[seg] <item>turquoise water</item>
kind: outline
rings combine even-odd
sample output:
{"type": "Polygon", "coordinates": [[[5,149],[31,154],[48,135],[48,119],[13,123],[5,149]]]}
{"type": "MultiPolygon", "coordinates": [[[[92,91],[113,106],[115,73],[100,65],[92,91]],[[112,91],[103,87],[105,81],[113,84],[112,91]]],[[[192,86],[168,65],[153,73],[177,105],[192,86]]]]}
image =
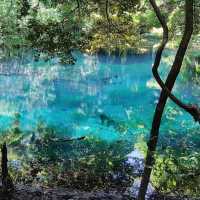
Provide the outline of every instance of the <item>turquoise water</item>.
{"type": "MultiPolygon", "coordinates": [[[[151,72],[151,66],[154,58],[151,54],[136,56],[138,55],[131,55],[124,58],[102,55],[94,56],[78,53],[73,53],[77,60],[75,65],[61,65],[56,58],[46,62],[42,60],[38,62],[34,61],[31,55],[16,59],[11,59],[8,61],[2,61],[0,65],[0,130],[7,130],[14,122],[16,113],[20,114],[20,129],[34,131],[38,123],[42,122],[50,126],[58,128],[63,135],[73,137],[93,135],[105,140],[110,141],[122,139],[126,140],[141,134],[148,134],[151,127],[151,123],[154,109],[159,96],[160,90],[153,78],[151,72]],[[108,119],[117,123],[126,125],[126,129],[119,132],[113,124],[109,125],[102,122],[101,117],[102,113],[108,119]]],[[[183,128],[192,128],[197,126],[189,115],[169,102],[163,121],[161,132],[165,134],[170,130],[182,133],[183,128]]],[[[175,87],[174,91],[179,97],[187,102],[191,102],[198,103],[200,99],[200,90],[198,86],[186,81],[184,75],[180,75],[175,87]]],[[[169,68],[167,62],[163,62],[161,68],[161,73],[164,79],[169,68]]],[[[171,55],[167,53],[163,61],[170,60],[171,55]]]]}

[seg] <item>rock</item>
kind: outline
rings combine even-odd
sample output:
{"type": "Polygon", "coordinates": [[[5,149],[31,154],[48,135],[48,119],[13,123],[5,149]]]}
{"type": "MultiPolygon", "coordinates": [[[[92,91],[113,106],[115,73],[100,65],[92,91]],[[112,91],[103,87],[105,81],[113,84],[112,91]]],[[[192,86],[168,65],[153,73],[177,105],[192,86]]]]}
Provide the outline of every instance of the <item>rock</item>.
{"type": "MultiPolygon", "coordinates": [[[[139,190],[141,181],[140,179],[136,179],[131,187],[126,190],[127,194],[133,197],[137,197],[139,190]]],[[[146,199],[150,199],[151,196],[155,193],[155,189],[154,188],[151,184],[150,182],[147,189],[146,198],[144,199],[148,200],[146,199]]]]}
{"type": "MultiPolygon", "coordinates": [[[[127,155],[128,160],[127,158],[126,164],[127,164],[132,167],[133,171],[133,175],[137,176],[138,177],[142,175],[144,169],[144,165],[145,161],[144,157],[140,152],[139,150],[135,149],[133,151],[127,155]]],[[[140,178],[136,179],[131,187],[127,189],[126,194],[127,194],[133,197],[137,197],[140,185],[141,180],[139,179],[140,178]]],[[[146,199],[150,199],[150,195],[151,197],[155,192],[155,190],[151,184],[149,183],[147,191],[146,199]]]]}
{"type": "Polygon", "coordinates": [[[144,167],[144,156],[138,151],[140,150],[134,149],[134,151],[133,151],[127,155],[128,160],[127,158],[126,164],[127,164],[133,168],[133,175],[139,176],[143,173],[144,167]]]}

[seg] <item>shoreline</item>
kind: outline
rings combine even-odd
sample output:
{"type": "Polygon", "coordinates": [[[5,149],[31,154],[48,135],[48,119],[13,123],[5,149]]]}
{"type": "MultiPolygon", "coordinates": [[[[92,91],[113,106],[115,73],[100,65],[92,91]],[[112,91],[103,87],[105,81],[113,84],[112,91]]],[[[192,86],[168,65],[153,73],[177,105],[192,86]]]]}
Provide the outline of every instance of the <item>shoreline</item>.
{"type": "MultiPolygon", "coordinates": [[[[89,192],[77,190],[76,189],[72,190],[63,187],[51,188],[34,187],[27,185],[17,185],[14,192],[9,194],[4,194],[4,196],[0,190],[0,200],[53,200],[104,200],[136,200],[136,197],[130,196],[126,191],[122,192],[115,190],[112,189],[108,191],[104,190],[97,190],[89,192]]],[[[146,199],[151,200],[199,200],[199,198],[180,197],[173,195],[171,195],[153,194],[153,195],[146,199]]]]}

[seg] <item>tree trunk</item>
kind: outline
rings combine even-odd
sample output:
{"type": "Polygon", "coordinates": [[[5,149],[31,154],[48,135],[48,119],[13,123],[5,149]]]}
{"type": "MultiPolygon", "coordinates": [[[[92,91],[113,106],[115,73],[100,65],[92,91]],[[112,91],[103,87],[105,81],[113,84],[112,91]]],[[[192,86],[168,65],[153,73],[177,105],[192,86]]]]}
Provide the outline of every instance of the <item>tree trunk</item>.
{"type": "Polygon", "coordinates": [[[11,191],[15,188],[14,187],[11,177],[9,176],[7,162],[8,162],[7,155],[7,148],[6,143],[4,143],[1,150],[2,152],[2,161],[1,165],[2,169],[2,188],[4,193],[6,193],[11,191]]]}
{"type": "Polygon", "coordinates": [[[2,161],[1,165],[2,169],[2,185],[3,185],[5,178],[5,176],[6,178],[8,174],[7,161],[8,161],[7,158],[7,148],[5,142],[2,147],[2,151],[1,149],[2,153],[2,161]]]}
{"type": "MultiPolygon", "coordinates": [[[[157,104],[153,119],[151,131],[150,135],[150,139],[148,143],[148,149],[147,153],[145,166],[144,171],[142,178],[138,196],[138,200],[144,200],[149,182],[151,173],[152,172],[152,168],[154,164],[154,157],[156,149],[159,133],[160,126],[163,113],[168,97],[167,91],[163,90],[162,89],[160,96],[158,104],[157,104]]],[[[183,36],[177,52],[175,58],[174,62],[166,80],[165,84],[169,91],[171,92],[180,71],[185,54],[193,31],[193,0],[185,0],[185,28],[183,36]]]]}

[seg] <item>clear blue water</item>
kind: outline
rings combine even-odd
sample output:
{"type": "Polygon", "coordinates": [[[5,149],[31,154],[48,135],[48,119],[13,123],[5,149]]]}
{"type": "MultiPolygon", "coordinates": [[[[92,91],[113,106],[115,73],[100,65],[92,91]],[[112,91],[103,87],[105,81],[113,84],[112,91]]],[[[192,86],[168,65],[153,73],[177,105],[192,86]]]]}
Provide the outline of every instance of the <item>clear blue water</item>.
{"type": "MultiPolygon", "coordinates": [[[[20,113],[20,128],[23,130],[34,130],[39,122],[43,122],[51,126],[59,128],[63,134],[71,137],[93,135],[105,140],[109,141],[121,139],[129,139],[142,133],[148,134],[150,129],[154,109],[159,96],[160,90],[156,85],[151,73],[151,67],[153,60],[152,54],[136,56],[138,55],[132,55],[125,58],[110,56],[91,56],[79,53],[74,53],[77,60],[75,65],[64,66],[58,63],[58,59],[53,59],[47,62],[43,61],[35,62],[30,55],[20,59],[11,59],[8,61],[2,61],[0,65],[0,129],[5,130],[13,124],[15,113],[20,113]],[[102,112],[111,119],[121,123],[126,123],[128,128],[124,131],[118,132],[114,127],[103,124],[99,117],[102,112]]],[[[181,133],[184,128],[192,128],[197,126],[189,115],[169,102],[163,121],[161,131],[165,134],[170,130],[174,130],[181,133]]],[[[180,75],[175,87],[174,91],[179,97],[187,102],[199,103],[200,97],[199,86],[193,84],[185,80],[184,75],[180,75]]],[[[163,61],[161,68],[161,73],[164,79],[170,67],[163,61]]],[[[169,54],[164,58],[170,58],[169,54]]]]}

